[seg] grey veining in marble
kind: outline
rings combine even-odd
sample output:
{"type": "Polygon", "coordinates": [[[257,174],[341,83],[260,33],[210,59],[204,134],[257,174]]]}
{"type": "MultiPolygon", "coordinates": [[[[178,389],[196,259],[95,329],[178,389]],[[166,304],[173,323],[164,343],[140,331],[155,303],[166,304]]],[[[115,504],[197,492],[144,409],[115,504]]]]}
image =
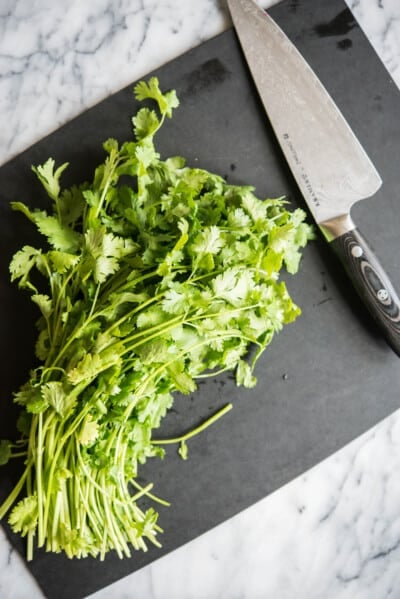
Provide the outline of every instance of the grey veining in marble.
{"type": "MultiPolygon", "coordinates": [[[[396,413],[347,447],[279,491],[201,537],[140,571],[93,595],[92,599],[290,599],[396,599],[400,596],[400,415],[396,413]]],[[[223,0],[110,0],[55,2],[48,0],[1,0],[0,5],[0,162],[4,162],[96,102],[228,27],[230,22],[223,0]]],[[[396,0],[346,0],[397,84],[400,86],[400,2],[396,0]]],[[[0,599],[40,599],[42,594],[0,529],[0,599]]],[[[274,2],[260,2],[267,7],[274,2]]]]}
{"type": "Polygon", "coordinates": [[[218,3],[211,0],[199,2],[120,0],[99,0],[93,3],[76,0],[58,5],[48,0],[3,0],[0,6],[0,111],[4,125],[0,130],[0,162],[4,161],[96,102],[220,31],[227,25],[226,17],[218,8],[218,3]]]}

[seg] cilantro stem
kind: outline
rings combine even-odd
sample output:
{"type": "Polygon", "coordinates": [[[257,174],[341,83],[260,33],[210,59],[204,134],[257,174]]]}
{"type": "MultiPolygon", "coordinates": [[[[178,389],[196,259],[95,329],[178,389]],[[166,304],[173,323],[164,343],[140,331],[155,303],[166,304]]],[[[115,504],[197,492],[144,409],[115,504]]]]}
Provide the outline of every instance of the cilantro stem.
{"type": "Polygon", "coordinates": [[[98,283],[96,289],[94,297],[92,301],[92,303],[90,311],[88,317],[89,322],[90,320],[93,316],[93,315],[96,305],[101,287],[101,285],[102,284],[98,283]]]}
{"type": "Polygon", "coordinates": [[[36,460],[35,466],[36,470],[36,486],[38,506],[38,543],[39,547],[44,544],[45,534],[43,524],[43,506],[46,502],[43,501],[42,467],[42,460],[44,448],[43,445],[43,415],[41,412],[38,416],[38,430],[37,437],[36,460]]]}
{"type": "Polygon", "coordinates": [[[27,538],[27,562],[32,561],[33,557],[33,548],[34,532],[32,531],[28,531],[27,538]]]}
{"type": "Polygon", "coordinates": [[[88,492],[87,504],[88,506],[87,511],[87,515],[92,524],[95,534],[97,534],[98,539],[100,542],[102,538],[102,534],[101,530],[104,526],[104,519],[101,514],[99,510],[98,502],[96,498],[96,488],[86,483],[86,485],[88,492]]]}
{"type": "Polygon", "coordinates": [[[30,472],[32,465],[31,460],[26,466],[24,471],[22,475],[11,492],[6,499],[0,506],[0,519],[3,519],[5,515],[9,510],[16,500],[19,495],[30,472]]]}
{"type": "MultiPolygon", "coordinates": [[[[83,471],[85,476],[98,491],[102,493],[102,495],[106,495],[111,500],[119,502],[113,498],[112,494],[104,490],[104,489],[100,484],[96,482],[83,460],[79,447],[77,443],[76,453],[77,451],[78,460],[83,471]]],[[[142,490],[141,494],[146,494],[145,490],[141,488],[142,490]]],[[[148,488],[152,488],[151,484],[148,488]]]]}
{"type": "Polygon", "coordinates": [[[153,269],[133,279],[128,278],[132,273],[132,267],[129,263],[124,265],[103,284],[100,302],[104,302],[107,307],[109,304],[109,298],[112,293],[116,292],[120,293],[126,290],[133,291],[137,285],[147,280],[156,276],[157,271],[153,269]]]}
{"type": "Polygon", "coordinates": [[[61,509],[61,504],[62,500],[61,493],[57,493],[55,500],[55,506],[53,516],[52,535],[51,533],[52,538],[57,538],[57,532],[59,525],[59,520],[61,509]]]}
{"type": "Polygon", "coordinates": [[[156,445],[176,444],[187,440],[195,436],[207,428],[218,420],[233,408],[232,404],[228,402],[222,409],[218,411],[200,425],[188,432],[178,437],[171,438],[165,439],[152,439],[152,443],[156,445]]]}
{"type": "Polygon", "coordinates": [[[96,503],[92,501],[90,505],[88,496],[90,491],[90,486],[86,483],[85,488],[86,493],[83,492],[81,487],[79,484],[79,496],[82,503],[83,508],[82,525],[86,528],[89,522],[94,533],[97,538],[101,539],[101,533],[98,525],[102,520],[98,512],[96,503]]]}
{"type": "MultiPolygon", "coordinates": [[[[59,424],[59,430],[56,439],[56,450],[51,460],[49,473],[47,478],[48,484],[48,488],[52,486],[55,471],[58,464],[58,460],[61,453],[64,449],[65,442],[71,437],[73,433],[91,409],[91,406],[88,402],[82,409],[69,426],[65,432],[59,424]]],[[[50,502],[48,501],[44,505],[43,526],[46,529],[49,516],[50,502]]],[[[83,385],[75,387],[74,392],[78,394],[83,385]]]]}
{"type": "MultiPolygon", "coordinates": [[[[55,303],[54,312],[56,320],[55,330],[53,336],[53,343],[50,352],[54,349],[55,343],[57,339],[58,334],[58,330],[61,325],[60,309],[62,302],[65,302],[65,298],[66,292],[68,285],[73,278],[77,275],[79,267],[79,261],[67,275],[63,277],[63,282],[61,286],[55,303]]],[[[54,297],[54,290],[52,294],[54,297]]]]}
{"type": "Polygon", "coordinates": [[[109,504],[109,500],[108,496],[104,491],[107,487],[104,472],[101,476],[102,490],[103,491],[102,495],[104,511],[108,526],[107,527],[109,536],[112,540],[118,555],[122,558],[124,552],[129,558],[130,556],[130,552],[128,547],[113,516],[113,511],[111,505],[109,504]]]}
{"type": "Polygon", "coordinates": [[[151,488],[149,484],[147,487],[143,487],[133,478],[132,478],[128,481],[142,493],[140,494],[145,494],[148,498],[164,506],[169,507],[171,504],[167,501],[149,492],[149,487],[151,488]]]}
{"type": "MultiPolygon", "coordinates": [[[[89,316],[74,330],[69,333],[67,341],[63,340],[61,348],[52,364],[48,365],[49,359],[46,361],[46,365],[50,368],[56,368],[60,361],[64,356],[71,345],[77,338],[81,336],[84,331],[91,322],[103,314],[104,308],[99,310],[98,312],[95,312],[92,304],[89,316]]],[[[140,309],[141,311],[144,307],[143,302],[139,307],[126,314],[117,322],[112,325],[107,331],[108,332],[120,325],[140,309]]],[[[144,281],[149,278],[154,277],[156,271],[152,271],[134,280],[133,282],[126,285],[126,289],[132,289],[131,285],[135,286],[137,284],[144,281]]],[[[157,299],[152,297],[147,305],[149,305],[157,299]]],[[[102,300],[101,295],[97,306],[101,306],[102,300]]],[[[66,328],[64,338],[68,332],[66,328]]],[[[98,288],[100,294],[100,285],[98,288]]],[[[51,353],[50,351],[49,358],[51,357],[51,353]]]]}
{"type": "Polygon", "coordinates": [[[23,457],[29,454],[28,453],[27,451],[26,451],[22,451],[24,452],[12,453],[11,452],[10,458],[14,458],[23,457]]]}
{"type": "Polygon", "coordinates": [[[130,336],[125,338],[124,342],[125,346],[125,350],[121,351],[121,355],[125,355],[127,353],[131,353],[135,349],[157,337],[175,328],[179,324],[183,322],[184,316],[179,315],[168,320],[163,324],[158,324],[148,328],[140,331],[130,336]],[[126,343],[129,342],[135,341],[138,339],[140,340],[130,346],[126,346],[126,343]]]}

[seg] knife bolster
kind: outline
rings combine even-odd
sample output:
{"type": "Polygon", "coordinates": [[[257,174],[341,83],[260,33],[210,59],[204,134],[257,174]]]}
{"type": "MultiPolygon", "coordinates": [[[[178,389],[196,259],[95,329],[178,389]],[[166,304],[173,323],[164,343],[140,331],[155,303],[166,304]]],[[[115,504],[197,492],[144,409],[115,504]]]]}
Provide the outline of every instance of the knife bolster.
{"type": "Polygon", "coordinates": [[[350,214],[345,214],[339,216],[320,223],[319,226],[322,232],[326,238],[329,242],[354,229],[355,229],[355,225],[350,216],[350,214]]]}

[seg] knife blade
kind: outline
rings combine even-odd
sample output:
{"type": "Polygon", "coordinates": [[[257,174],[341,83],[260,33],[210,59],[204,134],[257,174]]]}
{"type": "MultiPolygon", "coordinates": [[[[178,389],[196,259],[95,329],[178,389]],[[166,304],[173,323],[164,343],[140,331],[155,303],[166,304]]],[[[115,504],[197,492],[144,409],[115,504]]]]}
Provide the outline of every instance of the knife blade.
{"type": "Polygon", "coordinates": [[[354,203],[372,196],[382,186],[382,181],[375,167],[337,106],[305,59],[274,20],[252,0],[227,0],[233,23],[254,82],[275,134],[294,177],[311,213],[327,241],[341,262],[360,297],[379,327],[382,334],[394,351],[400,356],[400,300],[388,276],[366,240],[352,221],[350,210],[354,203]]]}

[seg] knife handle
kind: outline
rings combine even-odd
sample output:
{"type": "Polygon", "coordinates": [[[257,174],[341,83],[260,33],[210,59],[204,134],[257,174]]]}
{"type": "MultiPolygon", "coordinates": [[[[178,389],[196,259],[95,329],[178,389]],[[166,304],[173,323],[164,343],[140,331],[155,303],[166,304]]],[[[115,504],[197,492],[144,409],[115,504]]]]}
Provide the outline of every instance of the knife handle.
{"type": "Polygon", "coordinates": [[[400,300],[387,275],[375,254],[356,227],[333,239],[330,243],[333,249],[340,260],[355,288],[389,344],[396,354],[400,356],[400,300]]]}

